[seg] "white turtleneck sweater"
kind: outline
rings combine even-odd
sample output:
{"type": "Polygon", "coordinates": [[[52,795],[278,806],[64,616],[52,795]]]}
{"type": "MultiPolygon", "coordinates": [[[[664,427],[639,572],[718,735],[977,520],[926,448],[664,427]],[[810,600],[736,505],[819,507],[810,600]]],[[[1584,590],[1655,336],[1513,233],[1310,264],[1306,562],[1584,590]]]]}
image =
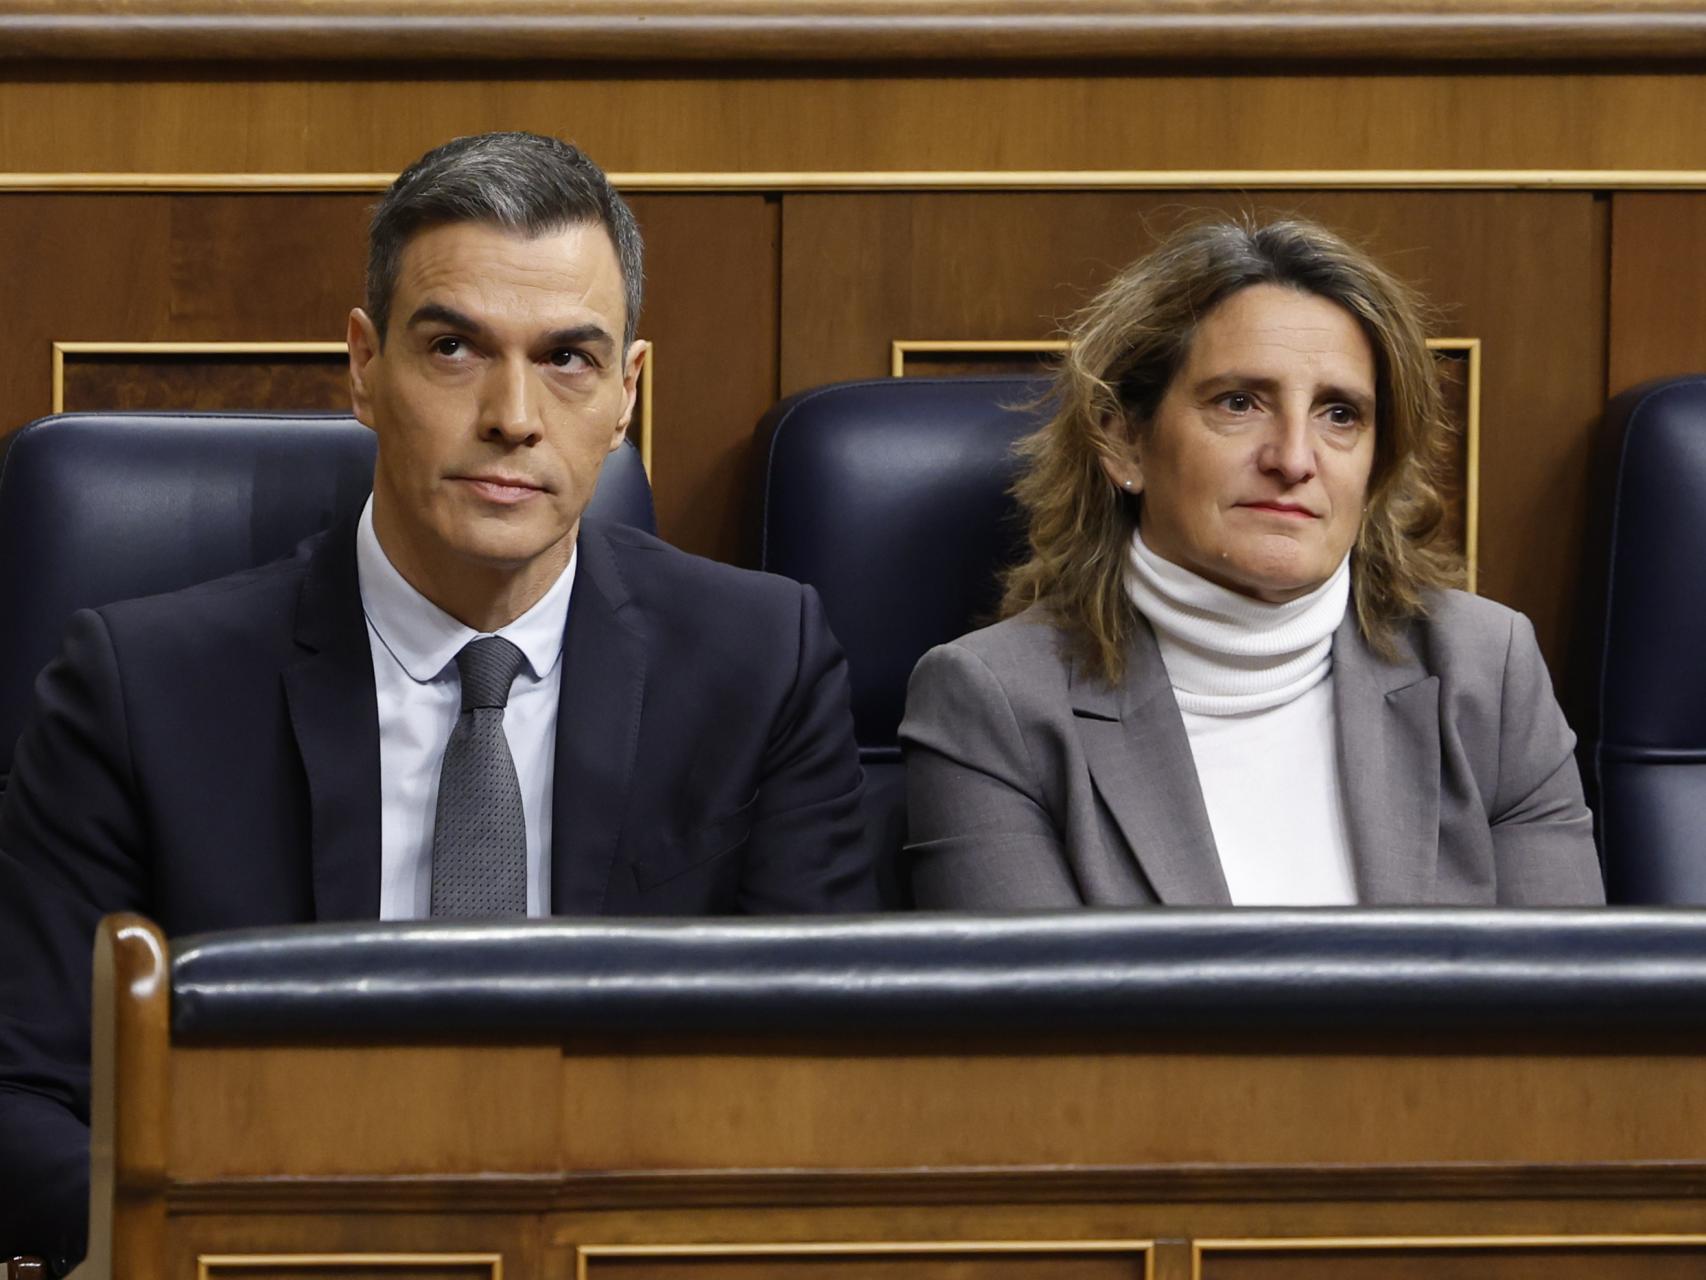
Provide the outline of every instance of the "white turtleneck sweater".
{"type": "Polygon", "coordinates": [[[1349,557],[1323,585],[1297,600],[1273,605],[1230,591],[1156,555],[1135,534],[1127,582],[1130,597],[1153,629],[1184,723],[1224,876],[1236,905],[1354,905],[1356,896],[1337,755],[1337,730],[1332,691],[1332,637],[1344,617],[1349,601],[1349,557]]]}

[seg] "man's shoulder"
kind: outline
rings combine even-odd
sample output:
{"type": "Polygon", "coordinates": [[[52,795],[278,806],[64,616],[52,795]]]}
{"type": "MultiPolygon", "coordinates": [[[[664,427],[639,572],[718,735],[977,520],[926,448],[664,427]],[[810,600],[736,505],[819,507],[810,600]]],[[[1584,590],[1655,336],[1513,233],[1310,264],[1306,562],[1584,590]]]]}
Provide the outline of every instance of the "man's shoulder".
{"type": "Polygon", "coordinates": [[[236,637],[285,640],[290,637],[303,582],[310,569],[311,555],[330,534],[322,534],[306,543],[294,555],[166,593],[144,596],[100,606],[94,611],[117,642],[133,644],[162,643],[177,645],[186,656],[199,648],[228,646],[236,637]]]}
{"type": "Polygon", "coordinates": [[[583,527],[607,547],[616,563],[625,586],[649,605],[665,609],[706,609],[709,617],[723,616],[738,620],[744,610],[760,607],[797,609],[804,587],[792,579],[762,571],[738,567],[687,552],[635,527],[588,519],[583,527]]]}

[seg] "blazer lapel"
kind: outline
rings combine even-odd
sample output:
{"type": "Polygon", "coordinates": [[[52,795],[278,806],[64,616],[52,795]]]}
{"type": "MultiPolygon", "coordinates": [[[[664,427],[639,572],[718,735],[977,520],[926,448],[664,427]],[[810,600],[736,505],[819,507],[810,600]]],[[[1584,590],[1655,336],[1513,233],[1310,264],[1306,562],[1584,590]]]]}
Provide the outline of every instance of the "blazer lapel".
{"type": "Polygon", "coordinates": [[[1230,905],[1230,901],[1185,729],[1156,642],[1147,624],[1141,621],[1128,653],[1125,676],[1117,690],[1074,669],[1070,677],[1072,705],[1093,782],[1161,903],[1171,905],[1230,905]]]}
{"type": "Polygon", "coordinates": [[[1359,901],[1366,904],[1400,904],[1431,901],[1438,854],[1440,787],[1439,728],[1439,679],[1426,672],[1402,636],[1398,660],[1385,661],[1368,646],[1350,615],[1334,637],[1334,701],[1339,734],[1339,765],[1359,901]]]}
{"type": "Polygon", "coordinates": [[[371,655],[355,567],[355,524],[351,520],[321,536],[311,552],[299,599],[295,636],[299,654],[283,673],[285,696],[308,787],[315,919],[324,921],[378,918],[380,901],[381,811],[377,706],[371,655]]]}
{"type": "Polygon", "coordinates": [[[567,618],[562,659],[553,788],[552,843],[552,912],[561,916],[601,912],[608,897],[636,755],[645,687],[647,648],[611,543],[595,522],[583,521],[578,535],[576,575],[567,618]]]}

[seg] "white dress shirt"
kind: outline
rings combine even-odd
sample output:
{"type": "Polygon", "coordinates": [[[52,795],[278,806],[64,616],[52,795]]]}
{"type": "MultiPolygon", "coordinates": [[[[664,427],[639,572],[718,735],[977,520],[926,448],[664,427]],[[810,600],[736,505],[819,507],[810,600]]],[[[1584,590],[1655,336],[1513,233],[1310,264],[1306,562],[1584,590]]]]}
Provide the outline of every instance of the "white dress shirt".
{"type": "Polygon", "coordinates": [[[526,825],[527,913],[534,917],[550,914],[552,791],[563,638],[577,559],[576,555],[544,596],[526,613],[494,633],[475,632],[431,603],[407,582],[387,557],[374,531],[371,497],[360,518],[356,541],[358,586],[366,619],[375,678],[380,754],[382,847],[380,917],[387,920],[423,918],[430,914],[432,849],[441,760],[460,710],[460,682],[454,658],[468,642],[484,634],[498,634],[518,647],[526,660],[514,681],[504,715],[505,732],[516,768],[526,825]]]}

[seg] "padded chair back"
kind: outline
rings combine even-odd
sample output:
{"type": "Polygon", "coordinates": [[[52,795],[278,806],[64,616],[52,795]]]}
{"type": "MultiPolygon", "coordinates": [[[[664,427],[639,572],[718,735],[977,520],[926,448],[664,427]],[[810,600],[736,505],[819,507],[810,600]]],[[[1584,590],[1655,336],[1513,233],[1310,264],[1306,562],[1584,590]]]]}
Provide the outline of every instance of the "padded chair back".
{"type": "Polygon", "coordinates": [[[1607,409],[1608,428],[1622,437],[1611,508],[1612,525],[1599,696],[1599,739],[1592,755],[1599,799],[1599,826],[1609,894],[1614,903],[1706,903],[1706,377],[1696,376],[1647,384],[1618,396],[1607,409]]]}
{"type": "MultiPolygon", "coordinates": [[[[63,414],[32,423],[13,437],[0,474],[0,779],[10,772],[13,746],[28,714],[35,675],[57,653],[65,623],[76,610],[181,588],[289,555],[302,539],[359,510],[372,486],[374,435],[349,416],[112,413],[63,414]]],[[[637,451],[628,446],[609,458],[588,512],[652,531],[654,526],[649,486],[637,451]]]]}
{"type": "Polygon", "coordinates": [[[895,860],[904,838],[904,792],[897,733],[911,671],[925,651],[992,620],[999,597],[999,571],[1016,559],[1024,547],[1024,531],[1009,491],[1018,471],[1012,445],[1047,420],[1039,403],[1047,381],[1015,377],[891,379],[833,384],[797,394],[775,406],[760,425],[768,441],[763,484],[762,567],[815,586],[822,596],[830,624],[849,656],[856,735],[867,777],[867,833],[874,847],[888,905],[905,905],[909,899],[895,860]]]}

